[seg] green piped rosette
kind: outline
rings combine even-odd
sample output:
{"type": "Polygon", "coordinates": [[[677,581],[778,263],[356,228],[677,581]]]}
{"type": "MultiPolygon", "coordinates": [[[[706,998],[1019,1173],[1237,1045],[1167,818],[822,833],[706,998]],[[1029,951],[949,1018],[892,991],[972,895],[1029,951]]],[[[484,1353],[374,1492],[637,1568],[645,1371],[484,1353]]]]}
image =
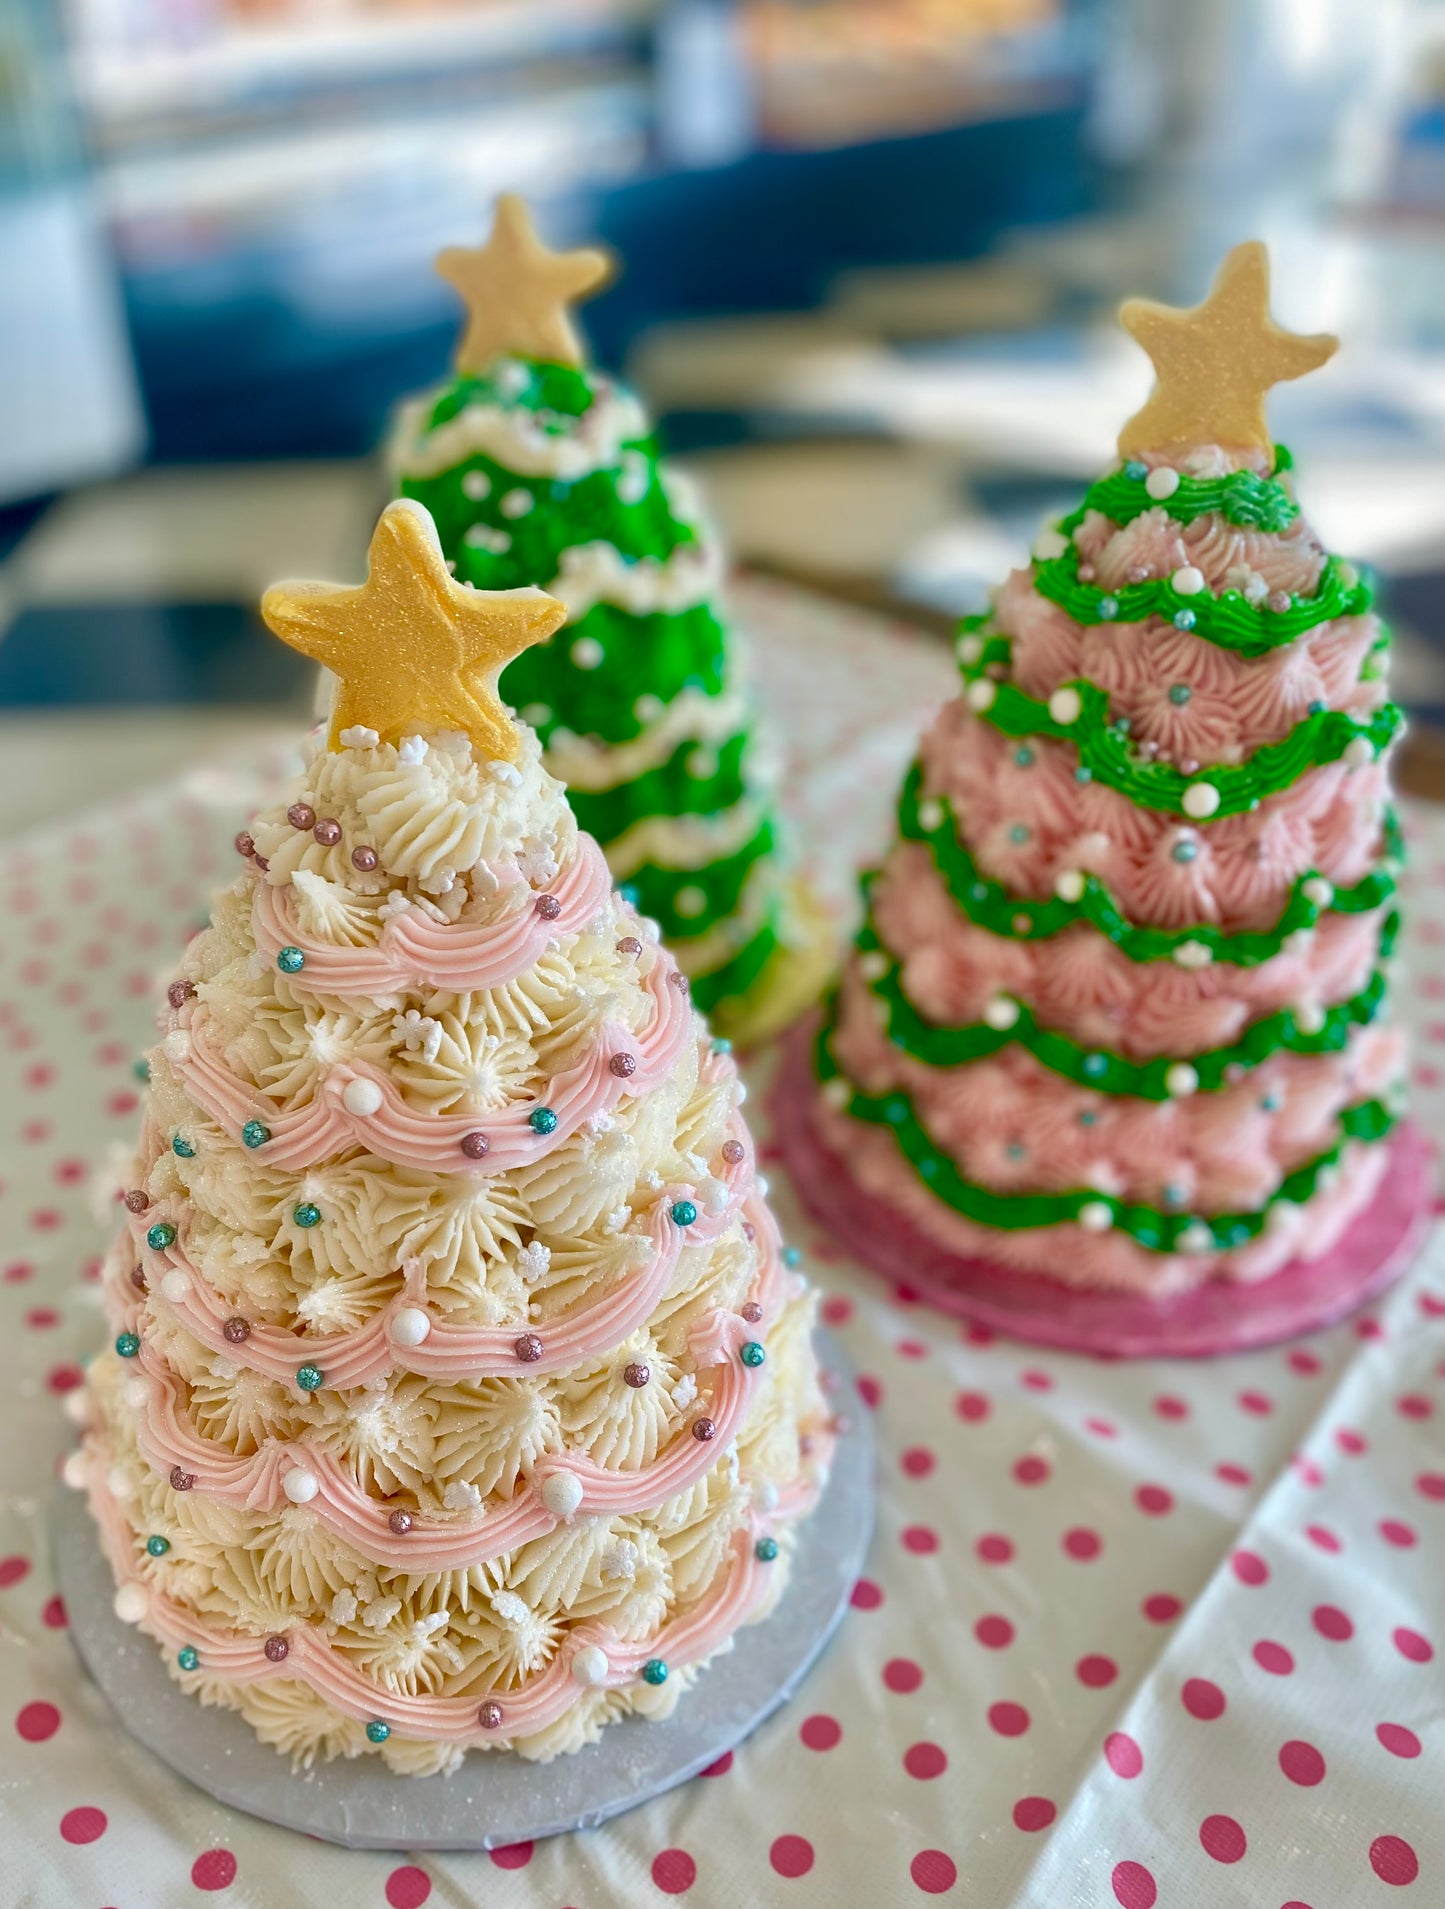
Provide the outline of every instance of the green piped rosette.
{"type": "Polygon", "coordinates": [[[428,507],[458,579],[482,590],[535,586],[564,591],[598,545],[627,588],[608,583],[577,614],[551,641],[522,653],[503,673],[502,692],[538,732],[552,767],[572,784],[568,793],[579,824],[601,842],[620,885],[643,914],[656,919],[690,981],[694,1000],[724,1032],[745,1043],[783,1026],[815,998],[832,965],[832,930],[803,890],[779,874],[777,826],[751,763],[751,717],[740,702],[731,721],[721,704],[735,695],[729,633],[706,593],[713,573],[706,536],[683,508],[633,400],[607,380],[587,369],[507,356],[482,375],[460,375],[417,411],[399,457],[398,489],[428,507]],[[574,470],[566,477],[512,468],[490,450],[469,448],[434,471],[424,449],[438,431],[456,436],[471,414],[490,413],[521,424],[529,439],[526,463],[574,470]],[[662,853],[669,821],[697,820],[685,854],[662,853]],[[626,747],[639,766],[606,785],[607,751],[626,747]],[[578,738],[603,774],[567,775],[578,738]],[[604,443],[599,423],[617,406],[628,426],[604,443]],[[673,722],[673,705],[686,696],[692,714],[673,722]]]}

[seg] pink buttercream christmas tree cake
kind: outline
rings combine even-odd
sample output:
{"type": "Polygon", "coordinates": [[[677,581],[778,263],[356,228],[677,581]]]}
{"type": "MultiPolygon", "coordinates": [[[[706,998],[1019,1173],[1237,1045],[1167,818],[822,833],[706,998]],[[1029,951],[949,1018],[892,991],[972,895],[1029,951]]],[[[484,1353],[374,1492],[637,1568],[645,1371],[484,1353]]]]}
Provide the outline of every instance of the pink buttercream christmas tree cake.
{"type": "Polygon", "coordinates": [[[1328,1252],[1376,1193],[1387,1157],[1403,1051],[1384,1015],[1399,847],[1386,763],[1402,722],[1384,687],[1387,636],[1357,570],[1326,552],[1298,508],[1288,453],[1268,440],[1263,392],[1325,360],[1334,341],[1292,336],[1270,321],[1264,248],[1239,246],[1204,304],[1190,312],[1134,302],[1121,315],[1156,363],[1155,394],[1120,436],[1120,456],[958,639],[962,692],[935,719],[901,793],[898,842],[865,885],[866,919],[818,1048],[814,1133],[859,1189],[939,1247],[1080,1287],[1161,1297],[1213,1281],[1249,1282],[1328,1252]]]}

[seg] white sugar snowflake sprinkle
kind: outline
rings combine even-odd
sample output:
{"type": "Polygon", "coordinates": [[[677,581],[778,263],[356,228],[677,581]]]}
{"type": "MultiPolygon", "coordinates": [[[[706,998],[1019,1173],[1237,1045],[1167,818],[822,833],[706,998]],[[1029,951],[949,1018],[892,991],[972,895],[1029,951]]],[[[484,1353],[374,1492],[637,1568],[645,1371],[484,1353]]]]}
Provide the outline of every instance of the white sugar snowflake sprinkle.
{"type": "Polygon", "coordinates": [[[412,904],[404,889],[397,888],[389,892],[379,912],[384,922],[397,919],[409,912],[412,904]]]}
{"type": "Polygon", "coordinates": [[[355,1619],[358,1608],[357,1598],[352,1590],[344,1588],[335,1594],[327,1610],[327,1615],[332,1622],[339,1625],[349,1624],[355,1619]]]}
{"type": "Polygon", "coordinates": [[[410,766],[420,765],[426,758],[428,751],[428,743],[422,736],[413,735],[402,738],[397,751],[399,762],[410,766]]]}
{"type": "Polygon", "coordinates": [[[414,1009],[409,1009],[392,1017],[393,1035],[401,1041],[408,1053],[421,1053],[424,1061],[430,1065],[436,1061],[443,1034],[442,1023],[414,1009]]]}
{"type": "Polygon", "coordinates": [[[671,1396],[672,1402],[678,1410],[684,1410],[693,1402],[697,1395],[697,1385],[695,1376],[690,1372],[684,1372],[672,1388],[671,1396]]]}
{"type": "Polygon", "coordinates": [[[492,1595],[489,1601],[493,1613],[503,1624],[512,1627],[526,1623],[530,1615],[530,1609],[523,1598],[514,1592],[501,1590],[492,1595]]]}
{"type": "Polygon", "coordinates": [[[549,1270],[552,1256],[551,1249],[541,1242],[535,1240],[528,1245],[520,1249],[516,1257],[517,1270],[524,1281],[530,1285],[545,1277],[549,1270]]]}
{"type": "Polygon", "coordinates": [[[369,1604],[362,1613],[361,1620],[364,1627],[378,1633],[386,1628],[399,1613],[402,1607],[401,1600],[395,1596],[377,1600],[369,1604]]]}
{"type": "Polygon", "coordinates": [[[601,1575],[605,1580],[630,1580],[635,1578],[640,1561],[640,1551],[638,1545],[630,1539],[622,1539],[613,1544],[603,1556],[600,1567],[601,1575]]]}
{"type": "Polygon", "coordinates": [[[478,1486],[462,1480],[453,1480],[446,1486],[442,1499],[445,1509],[456,1512],[474,1512],[480,1509],[482,1502],[482,1495],[478,1486]]]}
{"type": "Polygon", "coordinates": [[[375,749],[378,745],[379,739],[378,732],[364,725],[353,725],[341,731],[339,739],[343,748],[366,749],[375,749]]]}
{"type": "Polygon", "coordinates": [[[616,1124],[613,1114],[604,1110],[600,1110],[587,1118],[584,1124],[584,1131],[589,1137],[596,1138],[612,1131],[616,1124]]]}
{"type": "Polygon", "coordinates": [[[425,893],[436,896],[444,896],[451,893],[456,884],[456,871],[447,866],[442,866],[427,876],[420,878],[419,884],[425,893]]]}
{"type": "Polygon", "coordinates": [[[623,1231],[632,1219],[632,1212],[630,1207],[623,1205],[612,1210],[606,1217],[604,1223],[604,1232],[614,1235],[623,1231]]]}
{"type": "Polygon", "coordinates": [[[560,866],[552,843],[532,838],[524,843],[516,859],[518,869],[528,883],[535,887],[542,886],[552,881],[558,873],[560,866]]]}
{"type": "Polygon", "coordinates": [[[488,775],[494,780],[509,787],[521,787],[522,776],[514,763],[500,758],[488,762],[486,766],[488,775]]]}

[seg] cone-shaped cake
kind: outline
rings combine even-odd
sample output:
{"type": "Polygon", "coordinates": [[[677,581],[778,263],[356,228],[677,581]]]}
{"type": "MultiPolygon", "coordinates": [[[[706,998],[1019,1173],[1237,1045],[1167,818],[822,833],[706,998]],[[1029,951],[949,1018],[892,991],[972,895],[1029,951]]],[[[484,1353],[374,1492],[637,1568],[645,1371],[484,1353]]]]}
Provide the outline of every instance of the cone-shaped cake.
{"type": "Polygon", "coordinates": [[[599,251],[551,252],[537,239],[522,201],[504,196],[487,246],[443,252],[437,266],[466,299],[468,318],[451,381],[405,407],[390,451],[398,490],[427,505],[458,578],[489,590],[538,581],[567,606],[567,622],[555,640],[518,658],[506,673],[504,692],[540,734],[548,769],[565,781],[578,822],[600,842],[617,880],[659,926],[718,1030],[747,1043],[785,1026],[818,997],[834,964],[833,933],[807,890],[790,870],[743,682],[739,642],[715,604],[724,564],[690,486],[660,458],[644,409],[631,391],[587,365],[568,307],[606,278],[607,260],[599,251]]]}
{"type": "Polygon", "coordinates": [[[302,1762],[376,1751],[399,1773],[450,1770],[469,1748],[508,1746],[539,1760],[578,1748],[615,1717],[665,1715],[702,1664],[771,1607],[785,1582],[795,1522],[817,1495],[830,1444],[809,1332],[813,1305],[760,1196],[732,1058],[709,1037],[655,928],[613,893],[604,859],[494,691],[500,665],[559,625],[564,610],[541,592],[479,593],[450,580],[428,515],[405,501],[382,516],[363,587],[281,586],[262,605],[273,630],[338,675],[333,723],[311,737],[304,769],[237,841],[245,863],[168,988],[123,1229],[104,1271],[115,1346],[90,1367],[85,1440],[67,1472],[87,1493],[118,1581],[116,1611],[148,1632],[199,1699],[239,1710],[265,1740],[302,1762]]]}
{"type": "Polygon", "coordinates": [[[1288,455],[1269,441],[1261,404],[1267,387],[1322,363],[1334,341],[1288,335],[1269,320],[1263,247],[1232,252],[1207,302],[1190,312],[1134,302],[1122,316],[1157,365],[1155,395],[1121,435],[1120,457],[960,635],[961,695],[934,722],[901,794],[898,842],[866,887],[866,921],[819,1046],[815,1133],[852,1183],[939,1248],[1080,1287],[1161,1297],[1210,1281],[1250,1281],[1327,1252],[1371,1199],[1385,1164],[1402,1043],[1382,1022],[1399,840],[1388,804],[1386,759],[1401,722],[1384,689],[1386,638],[1363,579],[1323,549],[1297,506],[1288,455]]]}

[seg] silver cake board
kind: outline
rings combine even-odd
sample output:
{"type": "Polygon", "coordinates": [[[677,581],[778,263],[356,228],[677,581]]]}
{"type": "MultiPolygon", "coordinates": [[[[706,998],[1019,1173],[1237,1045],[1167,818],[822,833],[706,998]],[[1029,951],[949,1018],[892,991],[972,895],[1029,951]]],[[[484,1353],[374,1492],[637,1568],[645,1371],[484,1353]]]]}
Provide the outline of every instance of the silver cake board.
{"type": "Polygon", "coordinates": [[[818,1333],[820,1359],[834,1377],[840,1423],[829,1482],[793,1548],[790,1581],[775,1612],[738,1633],[734,1647],[705,1669],[664,1722],[626,1718],[608,1726],[597,1743],[542,1765],[503,1751],[470,1754],[455,1775],[418,1778],[392,1775],[376,1756],[336,1761],[296,1774],[287,1758],[259,1740],[239,1714],[198,1703],[170,1677],[155,1641],[115,1616],[113,1582],[82,1493],[59,1486],[53,1508],[53,1552],[74,1645],[127,1732],[180,1775],[219,1801],[259,1818],[345,1847],[390,1850],[492,1849],[599,1825],[696,1776],[740,1743],[794,1694],[836,1630],[862,1568],[873,1524],[874,1462],[870,1415],[856,1406],[851,1366],[829,1334],[818,1333]]]}

